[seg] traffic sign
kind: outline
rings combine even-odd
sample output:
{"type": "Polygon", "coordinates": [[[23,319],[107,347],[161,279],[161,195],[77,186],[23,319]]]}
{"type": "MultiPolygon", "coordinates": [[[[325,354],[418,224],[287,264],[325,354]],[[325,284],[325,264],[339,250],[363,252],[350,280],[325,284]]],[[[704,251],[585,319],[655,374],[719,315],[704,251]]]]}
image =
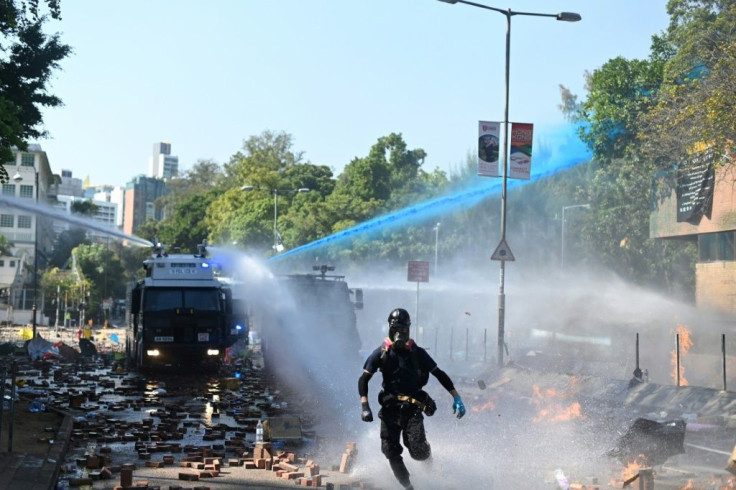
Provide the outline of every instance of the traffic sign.
{"type": "Polygon", "coordinates": [[[408,276],[407,280],[415,282],[429,282],[429,261],[408,261],[408,276]]]}
{"type": "Polygon", "coordinates": [[[501,241],[491,256],[491,260],[508,261],[513,261],[515,260],[514,256],[504,238],[501,241]]]}

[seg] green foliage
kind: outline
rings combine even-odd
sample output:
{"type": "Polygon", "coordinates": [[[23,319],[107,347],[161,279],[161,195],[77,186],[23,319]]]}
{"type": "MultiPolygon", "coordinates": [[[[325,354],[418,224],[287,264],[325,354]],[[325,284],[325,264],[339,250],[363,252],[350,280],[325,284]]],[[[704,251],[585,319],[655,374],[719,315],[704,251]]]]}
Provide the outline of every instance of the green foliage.
{"type": "Polygon", "coordinates": [[[4,256],[8,256],[12,254],[12,250],[14,246],[14,244],[8,241],[4,234],[0,234],[0,255],[4,256]]]}
{"type": "Polygon", "coordinates": [[[49,262],[50,267],[63,268],[67,268],[73,249],[82,244],[90,244],[85,230],[81,228],[74,228],[62,231],[57,237],[49,262]]]}
{"type": "Polygon", "coordinates": [[[92,200],[88,200],[78,201],[76,200],[71,203],[70,209],[72,214],[76,214],[91,217],[96,215],[99,210],[99,206],[95,204],[92,200]]]}
{"type": "Polygon", "coordinates": [[[585,125],[581,126],[580,135],[601,162],[622,158],[638,137],[638,119],[651,105],[661,82],[663,63],[659,61],[628,60],[618,57],[607,62],[589,77],[588,86],[589,94],[581,104],[577,119],[585,121],[585,125]]]}
{"type": "MultiPolygon", "coordinates": [[[[13,159],[13,147],[25,150],[29,139],[36,139],[46,135],[42,127],[43,120],[41,107],[55,107],[61,105],[61,99],[47,92],[47,85],[52,72],[59,67],[59,62],[71,53],[70,47],[60,42],[58,35],[48,35],[43,32],[43,25],[46,18],[39,14],[39,6],[46,5],[52,18],[60,18],[59,0],[4,0],[0,6],[0,95],[0,162],[7,162],[13,159]]],[[[0,165],[0,182],[6,183],[10,180],[4,167],[0,165]]]]}
{"type": "Polygon", "coordinates": [[[73,252],[78,268],[87,282],[89,295],[89,302],[86,311],[93,312],[98,310],[103,299],[110,296],[121,298],[125,297],[127,285],[125,271],[122,263],[115,251],[110,249],[105,244],[82,244],[75,248],[73,252]]]}
{"type": "Polygon", "coordinates": [[[588,78],[588,97],[578,105],[575,97],[563,91],[563,107],[571,113],[573,119],[583,123],[581,134],[596,156],[590,171],[593,177],[572,197],[591,203],[592,209],[581,228],[582,236],[586,237],[587,261],[615,270],[625,278],[643,285],[663,287],[682,297],[693,297],[696,244],[691,240],[661,240],[649,238],[649,216],[651,200],[656,197],[652,184],[656,171],[688,160],[691,154],[706,145],[725,155],[736,136],[736,104],[732,101],[736,88],[736,6],[731,1],[703,0],[672,0],[667,4],[671,22],[666,32],[653,37],[648,60],[612,59],[588,78]]]}
{"type": "Polygon", "coordinates": [[[731,154],[733,142],[736,138],[736,103],[733,96],[736,90],[736,5],[731,1],[691,0],[673,0],[667,5],[671,20],[667,33],[656,41],[670,51],[665,64],[662,88],[652,110],[641,118],[643,150],[662,167],[667,167],[674,163],[686,162],[692,154],[706,144],[722,155],[731,154]]]}

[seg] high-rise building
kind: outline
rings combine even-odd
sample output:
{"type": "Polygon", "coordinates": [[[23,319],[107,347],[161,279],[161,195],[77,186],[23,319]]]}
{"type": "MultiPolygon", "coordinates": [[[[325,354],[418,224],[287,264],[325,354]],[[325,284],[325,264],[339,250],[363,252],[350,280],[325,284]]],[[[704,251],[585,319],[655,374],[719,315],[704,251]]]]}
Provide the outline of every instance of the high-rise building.
{"type": "Polygon", "coordinates": [[[158,199],[166,195],[168,191],[165,183],[162,179],[149,177],[143,175],[139,175],[126,185],[124,200],[123,223],[123,232],[132,236],[142,224],[148,219],[162,220],[163,216],[163,210],[155,204],[158,199]]]}
{"type": "Polygon", "coordinates": [[[153,144],[153,154],[149,159],[149,169],[148,176],[150,177],[168,180],[178,176],[178,156],[171,156],[171,144],[167,142],[161,142],[153,144]]]}

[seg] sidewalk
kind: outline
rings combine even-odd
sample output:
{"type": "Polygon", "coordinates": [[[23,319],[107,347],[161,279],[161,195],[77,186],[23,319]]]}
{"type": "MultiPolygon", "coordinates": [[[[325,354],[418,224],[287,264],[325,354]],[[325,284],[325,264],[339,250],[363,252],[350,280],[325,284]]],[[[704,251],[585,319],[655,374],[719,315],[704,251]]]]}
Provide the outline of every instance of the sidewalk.
{"type": "Polygon", "coordinates": [[[61,465],[68,450],[73,424],[73,418],[67,414],[63,420],[61,426],[55,436],[55,443],[51,445],[45,458],[25,453],[11,452],[0,453],[0,490],[50,490],[55,488],[61,465]]]}

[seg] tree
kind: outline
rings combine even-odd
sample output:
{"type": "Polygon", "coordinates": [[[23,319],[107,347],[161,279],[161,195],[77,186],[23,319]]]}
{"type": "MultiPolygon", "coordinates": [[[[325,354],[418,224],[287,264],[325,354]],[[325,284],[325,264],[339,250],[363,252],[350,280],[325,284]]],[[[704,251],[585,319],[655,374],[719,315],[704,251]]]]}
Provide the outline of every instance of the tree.
{"type": "Polygon", "coordinates": [[[588,91],[588,97],[577,107],[569,95],[565,98],[565,90],[563,86],[563,106],[570,109],[579,108],[579,112],[572,119],[586,122],[580,128],[580,135],[601,163],[624,157],[637,139],[639,119],[651,106],[662,79],[663,60],[626,60],[620,56],[605,63],[602,67],[587,75],[586,87],[588,91]]]}
{"type": "Polygon", "coordinates": [[[84,200],[80,201],[76,200],[71,203],[70,208],[71,213],[74,214],[90,217],[95,216],[99,210],[99,206],[97,205],[91,200],[84,200]]]}
{"type": "Polygon", "coordinates": [[[100,309],[101,301],[107,297],[125,297],[127,284],[125,272],[122,263],[115,253],[102,244],[92,244],[88,245],[81,245],[74,249],[73,253],[76,258],[77,267],[88,284],[89,301],[87,303],[86,311],[91,316],[100,309]]]}
{"type": "MultiPolygon", "coordinates": [[[[58,107],[63,102],[57,97],[48,93],[47,84],[52,72],[59,67],[59,62],[71,53],[71,48],[61,43],[58,34],[49,36],[43,32],[42,28],[46,18],[39,13],[39,8],[46,4],[51,18],[60,19],[60,0],[4,0],[0,9],[0,76],[0,162],[7,162],[13,160],[13,148],[26,149],[28,140],[42,137],[47,134],[42,128],[43,119],[40,107],[58,107]]],[[[10,180],[4,167],[0,165],[0,182],[6,183],[10,180]]]]}
{"type": "MultiPolygon", "coordinates": [[[[667,78],[676,64],[677,48],[673,41],[684,26],[672,19],[669,38],[654,36],[649,58],[645,60],[629,60],[619,57],[611,60],[587,76],[588,96],[581,102],[562,87],[563,109],[568,111],[571,119],[582,123],[580,133],[595,155],[591,166],[592,178],[585,187],[576,192],[577,202],[591,203],[591,211],[583,217],[582,236],[586,239],[589,263],[607,266],[634,283],[650,286],[663,286],[674,292],[682,283],[690,286],[689,297],[692,293],[694,254],[694,246],[684,241],[668,242],[649,238],[649,216],[654,172],[663,164],[670,165],[682,149],[655,143],[664,141],[661,133],[668,118],[652,119],[664,102],[679,91],[682,83],[671,85],[667,78]]],[[[670,9],[677,4],[685,10],[687,5],[700,3],[674,0],[669,4],[670,9]]]]}
{"type": "Polygon", "coordinates": [[[733,96],[736,91],[736,5],[730,0],[671,0],[667,7],[671,20],[665,36],[655,38],[654,55],[663,52],[665,61],[662,88],[658,93],[655,107],[641,118],[643,148],[662,168],[675,164],[687,164],[693,154],[706,145],[720,155],[731,156],[736,138],[736,101],[733,96]]]}
{"type": "Polygon", "coordinates": [[[289,134],[266,131],[258,136],[252,136],[245,141],[242,150],[232,156],[225,168],[227,187],[222,194],[216,197],[207,208],[205,223],[210,232],[210,240],[216,243],[236,244],[262,250],[270,250],[272,241],[274,201],[274,190],[285,190],[278,195],[279,221],[287,214],[292,200],[297,199],[318,199],[326,189],[331,189],[331,171],[326,167],[302,162],[302,153],[292,151],[292,138],[289,134]],[[307,187],[312,191],[306,194],[296,193],[291,190],[307,187]],[[243,192],[240,187],[248,185],[251,192],[243,192]]]}
{"type": "Polygon", "coordinates": [[[7,256],[12,254],[12,249],[14,246],[14,244],[8,241],[5,235],[0,234],[0,255],[3,256],[7,256]]]}
{"type": "Polygon", "coordinates": [[[392,133],[387,136],[379,138],[366,157],[353,159],[338,177],[334,192],[327,200],[329,206],[339,216],[335,231],[351,226],[366,219],[374,217],[383,212],[400,207],[416,199],[417,194],[424,194],[419,170],[427,154],[423,149],[408,150],[401,134],[392,133]]]}
{"type": "Polygon", "coordinates": [[[57,237],[49,262],[50,267],[64,268],[68,268],[68,262],[72,254],[72,250],[81,244],[90,244],[85,230],[81,228],[74,228],[62,231],[57,237]]]}
{"type": "Polygon", "coordinates": [[[223,170],[217,163],[209,160],[200,160],[189,170],[167,184],[169,193],[158,200],[157,204],[164,208],[164,217],[161,221],[150,219],[145,221],[137,231],[138,236],[153,241],[157,239],[171,249],[177,248],[181,250],[196,251],[196,245],[208,237],[209,231],[205,224],[206,209],[214,199],[220,195],[227,184],[223,170]]]}

